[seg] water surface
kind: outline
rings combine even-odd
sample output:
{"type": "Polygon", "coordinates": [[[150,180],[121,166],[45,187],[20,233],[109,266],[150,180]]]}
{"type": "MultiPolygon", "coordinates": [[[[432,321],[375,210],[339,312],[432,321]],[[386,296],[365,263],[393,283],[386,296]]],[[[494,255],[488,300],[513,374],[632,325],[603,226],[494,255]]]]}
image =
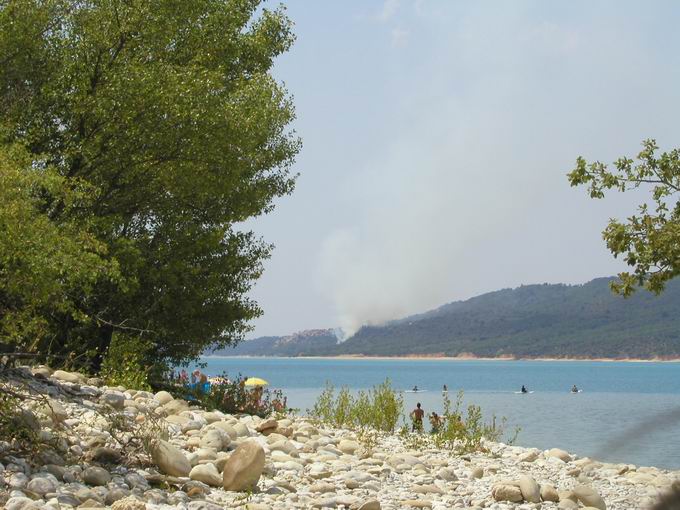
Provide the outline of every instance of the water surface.
{"type": "Polygon", "coordinates": [[[418,386],[424,393],[403,393],[408,411],[419,401],[427,411],[441,411],[441,387],[446,383],[453,399],[460,388],[465,391],[465,402],[481,405],[484,413],[507,417],[510,427],[522,427],[516,444],[541,448],[559,447],[578,454],[605,460],[680,469],[680,363],[589,362],[569,361],[518,361],[379,359],[228,358],[206,357],[207,372],[214,375],[223,372],[261,377],[269,381],[272,387],[284,389],[291,407],[304,411],[310,408],[326,382],[356,390],[368,388],[390,378],[395,388],[406,390],[418,386]],[[535,393],[527,395],[515,394],[522,384],[535,393]],[[582,389],[582,393],[572,395],[569,391],[574,383],[582,389]]]}

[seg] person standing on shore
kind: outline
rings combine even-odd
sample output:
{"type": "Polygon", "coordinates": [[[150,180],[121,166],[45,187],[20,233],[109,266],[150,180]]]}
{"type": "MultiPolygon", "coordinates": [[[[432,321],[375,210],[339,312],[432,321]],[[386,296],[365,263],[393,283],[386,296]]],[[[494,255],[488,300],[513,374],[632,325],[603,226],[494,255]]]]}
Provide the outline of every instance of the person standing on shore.
{"type": "Polygon", "coordinates": [[[424,412],[421,408],[421,404],[422,403],[418,402],[415,409],[412,411],[411,416],[413,424],[412,427],[412,431],[422,432],[423,428],[423,422],[424,412]]]}

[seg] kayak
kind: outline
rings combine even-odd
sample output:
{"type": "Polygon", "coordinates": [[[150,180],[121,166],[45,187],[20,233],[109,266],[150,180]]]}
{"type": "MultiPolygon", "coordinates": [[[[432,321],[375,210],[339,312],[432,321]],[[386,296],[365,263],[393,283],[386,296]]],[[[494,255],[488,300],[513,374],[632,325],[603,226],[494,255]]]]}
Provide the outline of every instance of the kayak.
{"type": "Polygon", "coordinates": [[[532,391],[523,392],[519,391],[516,391],[513,393],[518,394],[530,394],[534,393],[533,389],[532,391]]]}
{"type": "Polygon", "coordinates": [[[428,390],[405,390],[405,393],[421,393],[426,391],[428,390]]]}

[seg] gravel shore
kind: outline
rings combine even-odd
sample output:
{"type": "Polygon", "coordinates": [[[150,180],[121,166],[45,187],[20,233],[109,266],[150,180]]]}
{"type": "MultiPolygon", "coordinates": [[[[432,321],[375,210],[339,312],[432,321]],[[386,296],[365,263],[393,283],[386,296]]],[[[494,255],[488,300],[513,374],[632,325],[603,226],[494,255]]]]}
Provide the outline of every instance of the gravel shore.
{"type": "Polygon", "coordinates": [[[0,444],[0,505],[9,510],[92,508],[110,507],[119,510],[168,509],[211,510],[220,508],[273,509],[345,508],[366,510],[416,508],[564,509],[589,508],[620,510],[648,508],[660,494],[680,485],[680,471],[600,462],[555,449],[545,451],[486,442],[486,451],[462,455],[438,449],[410,450],[398,435],[381,437],[369,447],[361,442],[353,431],[322,427],[305,418],[268,419],[203,411],[164,392],[155,393],[103,386],[98,379],[85,379],[82,375],[43,368],[33,369],[32,386],[50,395],[50,402],[28,401],[24,412],[33,417],[42,439],[59,438],[63,447],[42,452],[38,462],[7,453],[7,445],[0,444]],[[138,451],[133,459],[121,449],[115,422],[122,420],[143,427],[152,421],[163,426],[150,448],[151,458],[138,451]]]}

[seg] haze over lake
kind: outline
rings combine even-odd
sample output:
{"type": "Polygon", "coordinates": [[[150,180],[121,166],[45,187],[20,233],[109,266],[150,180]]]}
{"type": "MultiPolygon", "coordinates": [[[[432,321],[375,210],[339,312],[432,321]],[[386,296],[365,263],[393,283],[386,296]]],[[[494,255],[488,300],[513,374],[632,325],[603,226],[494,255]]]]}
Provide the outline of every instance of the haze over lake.
{"type": "Polygon", "coordinates": [[[668,445],[680,445],[680,363],[668,363],[524,361],[481,361],[390,359],[333,359],[205,357],[208,374],[226,373],[261,377],[269,381],[271,387],[284,389],[291,407],[304,411],[310,407],[328,380],[337,387],[343,385],[355,390],[368,388],[389,378],[397,389],[406,390],[416,385],[425,393],[404,393],[406,410],[412,409],[420,401],[427,412],[441,411],[441,387],[446,384],[453,400],[459,388],[465,391],[465,402],[481,405],[485,415],[507,416],[510,433],[515,426],[522,427],[516,444],[544,449],[559,447],[583,456],[591,456],[603,460],[656,466],[674,469],[680,468],[680,449],[668,445]],[[535,393],[527,395],[514,394],[523,384],[535,393]],[[568,392],[574,383],[584,391],[575,395],[568,392]],[[644,425],[644,433],[635,429],[644,425]]]}

